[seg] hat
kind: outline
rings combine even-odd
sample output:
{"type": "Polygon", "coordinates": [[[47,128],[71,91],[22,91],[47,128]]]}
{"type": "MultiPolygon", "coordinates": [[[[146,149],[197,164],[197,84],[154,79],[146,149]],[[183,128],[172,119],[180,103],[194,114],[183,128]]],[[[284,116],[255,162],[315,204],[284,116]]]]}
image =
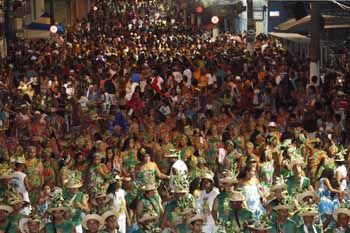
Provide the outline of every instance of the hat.
{"type": "Polygon", "coordinates": [[[189,179],[186,173],[178,172],[180,173],[175,174],[174,177],[174,181],[173,179],[175,189],[174,190],[175,193],[188,193],[189,191],[189,183],[190,185],[189,179]]]}
{"type": "Polygon", "coordinates": [[[104,220],[100,215],[94,214],[89,214],[85,216],[84,217],[82,221],[82,226],[83,228],[88,230],[88,229],[87,225],[88,221],[93,220],[97,221],[99,224],[99,230],[102,230],[104,226],[104,220]]]}
{"type": "Polygon", "coordinates": [[[103,212],[102,219],[103,217],[103,222],[107,222],[106,221],[109,217],[114,216],[115,216],[117,219],[119,215],[117,211],[113,209],[111,210],[109,210],[104,213],[103,212]]]}
{"type": "Polygon", "coordinates": [[[336,209],[333,214],[333,218],[334,218],[336,222],[338,219],[338,215],[340,214],[344,214],[348,216],[349,218],[350,216],[350,210],[348,208],[340,207],[336,209]]]}
{"type": "Polygon", "coordinates": [[[196,214],[190,218],[187,222],[187,224],[191,224],[196,221],[204,221],[205,218],[204,217],[202,214],[196,214]]]}
{"type": "Polygon", "coordinates": [[[255,230],[263,230],[267,231],[271,229],[271,222],[268,216],[266,215],[264,215],[257,219],[255,218],[252,220],[254,221],[249,224],[248,223],[248,228],[255,230]]]}
{"type": "Polygon", "coordinates": [[[214,182],[214,179],[213,174],[209,173],[210,172],[205,172],[202,176],[202,177],[200,178],[209,180],[213,182],[214,182]]]}
{"type": "Polygon", "coordinates": [[[67,188],[79,188],[83,186],[81,179],[82,181],[82,175],[80,171],[74,171],[70,170],[67,175],[67,180],[68,178],[66,185],[67,188]]]}
{"type": "Polygon", "coordinates": [[[13,178],[12,173],[13,172],[11,168],[6,164],[0,164],[0,179],[11,179],[13,178]]]}
{"type": "Polygon", "coordinates": [[[147,213],[143,215],[138,221],[138,222],[143,223],[143,222],[156,221],[159,217],[157,215],[149,214],[151,213],[147,213]]]}
{"type": "Polygon", "coordinates": [[[143,189],[141,190],[145,192],[150,191],[158,189],[157,188],[156,184],[153,184],[152,183],[144,185],[141,189],[143,189]]]}
{"type": "Polygon", "coordinates": [[[286,209],[288,210],[293,208],[293,203],[292,205],[293,200],[293,197],[286,195],[285,195],[279,203],[278,205],[274,207],[275,210],[278,211],[276,210],[286,209]]]}
{"type": "Polygon", "coordinates": [[[294,147],[289,147],[288,152],[289,153],[291,154],[291,160],[289,164],[288,165],[289,170],[292,170],[295,165],[300,165],[303,169],[305,166],[305,164],[304,159],[300,153],[300,150],[296,150],[296,148],[294,147]],[[293,149],[293,151],[290,150],[293,149]]]}
{"type": "Polygon", "coordinates": [[[318,214],[318,210],[317,205],[304,205],[300,208],[299,213],[299,214],[301,217],[308,216],[314,216],[318,214]]]}
{"type": "Polygon", "coordinates": [[[313,201],[314,200],[318,197],[317,196],[316,192],[312,191],[305,191],[305,192],[297,194],[296,197],[299,204],[305,204],[304,198],[305,199],[307,197],[312,197],[313,201]]]}
{"type": "Polygon", "coordinates": [[[51,197],[49,201],[49,203],[47,212],[51,214],[52,214],[53,211],[58,211],[60,210],[67,211],[69,210],[67,204],[66,204],[64,199],[62,195],[62,192],[55,192],[51,197]]]}
{"type": "Polygon", "coordinates": [[[41,221],[41,217],[34,211],[32,210],[31,214],[27,217],[20,220],[19,223],[19,229],[21,233],[29,233],[28,224],[30,221],[34,221],[39,223],[39,231],[41,231],[45,226],[43,222],[41,221]]]}
{"type": "Polygon", "coordinates": [[[345,161],[345,158],[344,157],[347,152],[347,150],[343,145],[339,145],[338,148],[338,152],[336,154],[335,161],[337,162],[341,162],[345,161]]]}
{"type": "Polygon", "coordinates": [[[243,194],[242,193],[242,192],[237,191],[233,191],[229,193],[228,198],[231,202],[244,202],[245,200],[245,198],[243,194]]]}
{"type": "Polygon", "coordinates": [[[219,179],[219,183],[220,182],[224,184],[231,184],[239,182],[237,180],[238,173],[237,168],[237,164],[234,164],[231,169],[232,170],[224,170],[223,172],[224,178],[219,179]]]}
{"type": "Polygon", "coordinates": [[[10,206],[6,204],[0,204],[0,210],[4,210],[5,211],[9,213],[7,214],[11,214],[13,212],[13,208],[10,206]]]}
{"type": "Polygon", "coordinates": [[[26,160],[24,156],[24,154],[23,154],[19,156],[18,155],[15,159],[15,162],[21,164],[26,164],[26,160]]]}
{"type": "Polygon", "coordinates": [[[281,177],[277,177],[276,180],[275,184],[273,185],[272,186],[270,190],[272,191],[272,192],[277,190],[280,189],[285,189],[287,188],[287,184],[286,184],[284,179],[283,176],[279,176],[281,177]]]}
{"type": "Polygon", "coordinates": [[[179,157],[179,153],[181,152],[177,152],[176,149],[170,149],[169,152],[171,153],[168,153],[164,154],[164,157],[167,158],[178,158],[179,157]]]}
{"type": "Polygon", "coordinates": [[[103,204],[109,203],[108,202],[112,199],[106,194],[107,192],[106,186],[105,186],[102,184],[98,184],[94,186],[92,191],[93,195],[91,202],[93,205],[97,206],[98,204],[96,200],[98,198],[100,198],[105,197],[105,201],[104,199],[103,204]]]}

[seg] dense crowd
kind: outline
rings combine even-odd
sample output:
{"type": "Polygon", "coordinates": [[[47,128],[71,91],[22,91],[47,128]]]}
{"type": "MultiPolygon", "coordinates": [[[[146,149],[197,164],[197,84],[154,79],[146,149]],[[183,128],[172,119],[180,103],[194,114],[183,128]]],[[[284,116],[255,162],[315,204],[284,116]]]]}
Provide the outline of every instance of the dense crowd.
{"type": "Polygon", "coordinates": [[[135,233],[202,233],[264,233],[350,233],[350,203],[348,170],[350,159],[348,148],[349,139],[348,94],[350,85],[347,71],[342,74],[328,72],[319,79],[309,77],[309,61],[292,55],[276,40],[261,34],[256,39],[254,53],[246,51],[245,35],[221,34],[215,39],[207,30],[185,25],[180,9],[163,1],[125,1],[101,0],[95,2],[87,17],[68,30],[65,35],[56,36],[54,40],[18,40],[10,43],[8,57],[1,61],[0,74],[0,233],[68,233],[72,232],[135,233]]]}

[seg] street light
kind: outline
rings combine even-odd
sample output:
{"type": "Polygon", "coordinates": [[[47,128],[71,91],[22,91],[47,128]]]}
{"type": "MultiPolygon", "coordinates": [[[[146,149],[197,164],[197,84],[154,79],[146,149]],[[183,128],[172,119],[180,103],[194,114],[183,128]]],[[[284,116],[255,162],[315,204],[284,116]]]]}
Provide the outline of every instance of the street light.
{"type": "Polygon", "coordinates": [[[50,32],[54,34],[57,33],[58,29],[56,25],[51,25],[50,28],[50,32]]]}

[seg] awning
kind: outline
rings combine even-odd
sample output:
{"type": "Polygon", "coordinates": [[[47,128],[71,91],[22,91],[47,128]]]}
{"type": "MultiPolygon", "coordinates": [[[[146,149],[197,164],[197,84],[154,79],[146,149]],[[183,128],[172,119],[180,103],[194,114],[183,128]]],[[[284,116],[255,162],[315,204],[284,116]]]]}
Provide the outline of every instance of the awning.
{"type": "MultiPolygon", "coordinates": [[[[283,32],[300,33],[304,33],[309,31],[309,27],[311,22],[311,16],[309,15],[303,18],[298,20],[292,19],[280,24],[276,27],[274,28],[278,31],[283,32]]],[[[350,22],[350,17],[337,16],[329,15],[322,15],[325,22],[325,29],[347,28],[349,28],[350,22]]]]}
{"type": "Polygon", "coordinates": [[[287,40],[294,42],[301,43],[308,43],[310,42],[310,38],[306,36],[300,34],[294,33],[286,33],[272,32],[268,34],[271,35],[271,36],[287,40]]]}

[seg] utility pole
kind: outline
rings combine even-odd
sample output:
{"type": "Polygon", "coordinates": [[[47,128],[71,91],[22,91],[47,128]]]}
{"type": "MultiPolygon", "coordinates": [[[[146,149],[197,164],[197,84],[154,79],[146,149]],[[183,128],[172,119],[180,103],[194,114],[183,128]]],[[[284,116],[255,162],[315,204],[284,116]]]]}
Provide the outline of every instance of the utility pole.
{"type": "Polygon", "coordinates": [[[311,77],[316,76],[317,76],[319,81],[320,75],[320,47],[321,25],[321,19],[320,8],[319,3],[313,1],[311,4],[311,27],[310,29],[311,33],[310,54],[310,80],[311,82],[311,77]]]}
{"type": "Polygon", "coordinates": [[[54,9],[54,0],[50,0],[50,25],[54,25],[55,24],[54,9]]]}
{"type": "Polygon", "coordinates": [[[246,38],[247,44],[247,49],[251,55],[254,51],[255,31],[255,26],[253,12],[253,0],[247,0],[247,40],[246,38]],[[253,31],[254,33],[254,34],[252,33],[253,31]]]}

